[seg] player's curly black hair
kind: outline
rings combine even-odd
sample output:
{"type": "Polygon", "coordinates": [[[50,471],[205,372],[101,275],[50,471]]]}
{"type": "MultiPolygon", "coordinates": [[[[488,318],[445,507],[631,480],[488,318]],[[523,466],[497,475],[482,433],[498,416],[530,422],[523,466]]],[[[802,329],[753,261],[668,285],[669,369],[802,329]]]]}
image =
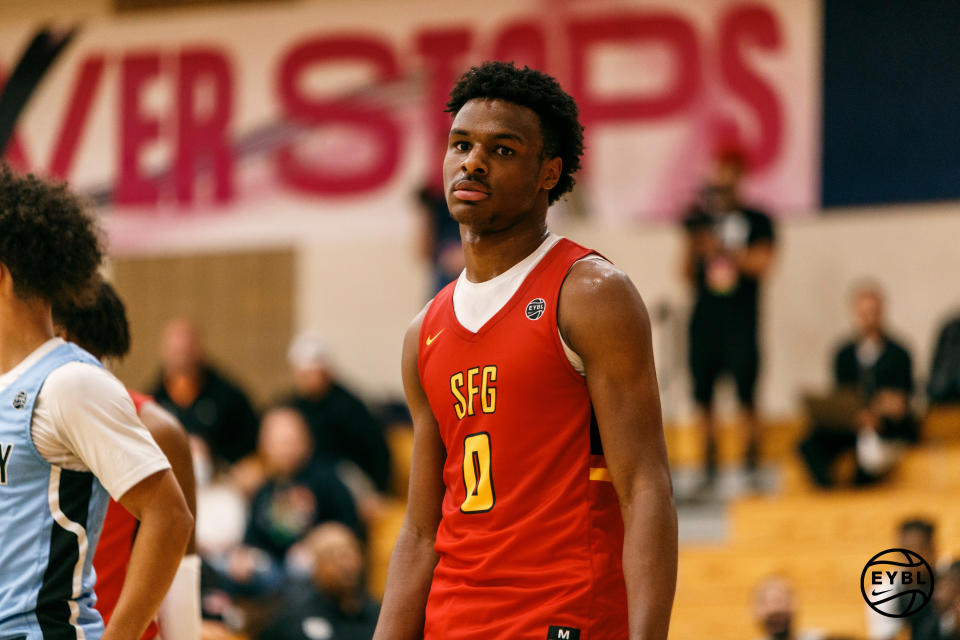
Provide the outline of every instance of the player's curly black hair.
{"type": "Polygon", "coordinates": [[[43,300],[53,305],[69,303],[88,294],[97,281],[97,270],[103,258],[99,230],[79,197],[70,192],[64,184],[44,181],[32,175],[18,175],[6,164],[0,162],[0,260],[11,273],[15,295],[24,300],[43,300]]]}
{"type": "Polygon", "coordinates": [[[472,68],[463,75],[451,91],[446,107],[447,111],[454,115],[471,99],[500,99],[529,108],[539,116],[543,133],[545,156],[550,158],[560,156],[562,163],[562,170],[559,182],[549,191],[549,204],[553,203],[564,194],[572,190],[575,183],[573,175],[581,168],[580,159],[583,153],[583,128],[578,119],[579,111],[576,103],[551,76],[525,66],[522,70],[508,62],[492,61],[472,68]]]}
{"type": "Polygon", "coordinates": [[[53,306],[53,319],[58,331],[65,333],[68,338],[98,358],[108,357],[123,358],[129,352],[131,340],[128,320],[125,306],[113,287],[105,281],[101,281],[89,305],[77,303],[53,306]]]}

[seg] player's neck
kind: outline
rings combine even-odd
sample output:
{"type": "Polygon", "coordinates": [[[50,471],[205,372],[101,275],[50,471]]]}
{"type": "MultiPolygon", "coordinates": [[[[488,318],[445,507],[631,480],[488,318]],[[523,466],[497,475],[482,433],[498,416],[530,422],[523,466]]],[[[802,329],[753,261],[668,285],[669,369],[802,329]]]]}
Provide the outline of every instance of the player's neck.
{"type": "Polygon", "coordinates": [[[463,230],[462,239],[467,279],[472,282],[485,282],[505,272],[535,251],[548,235],[545,219],[539,217],[530,223],[518,225],[498,233],[486,234],[476,234],[468,229],[463,230]]]}
{"type": "Polygon", "coordinates": [[[49,306],[41,303],[29,303],[16,300],[0,306],[0,373],[5,373],[13,368],[44,343],[54,336],[52,319],[49,306]]]}

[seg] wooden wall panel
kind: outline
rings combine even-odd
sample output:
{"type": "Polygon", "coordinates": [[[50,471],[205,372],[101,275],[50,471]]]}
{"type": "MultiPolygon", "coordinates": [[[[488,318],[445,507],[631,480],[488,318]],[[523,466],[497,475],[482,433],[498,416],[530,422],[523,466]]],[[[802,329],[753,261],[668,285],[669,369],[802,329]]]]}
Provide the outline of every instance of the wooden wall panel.
{"type": "Polygon", "coordinates": [[[295,257],[292,251],[267,252],[119,259],[113,263],[113,282],[126,304],[132,332],[132,350],[127,359],[115,367],[115,372],[126,383],[137,389],[149,390],[158,373],[160,339],[164,325],[173,318],[185,315],[193,319],[201,329],[209,357],[217,366],[245,388],[255,402],[262,405],[287,388],[290,381],[284,359],[293,328],[293,306],[295,257]]]}

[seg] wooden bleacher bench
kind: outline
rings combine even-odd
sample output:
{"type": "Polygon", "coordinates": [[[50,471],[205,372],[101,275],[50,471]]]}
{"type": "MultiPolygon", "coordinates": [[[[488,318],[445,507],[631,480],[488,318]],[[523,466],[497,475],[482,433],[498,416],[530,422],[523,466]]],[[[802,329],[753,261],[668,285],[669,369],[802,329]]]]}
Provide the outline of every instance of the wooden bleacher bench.
{"type": "MultiPolygon", "coordinates": [[[[881,486],[863,490],[820,491],[812,486],[796,453],[796,444],[804,429],[802,420],[775,420],[765,429],[764,461],[777,464],[782,480],[778,494],[740,499],[729,505],[730,539],[719,545],[684,545],[680,551],[678,586],[670,632],[670,639],[709,638],[713,640],[741,640],[762,635],[752,616],[753,589],[761,578],[779,571],[794,581],[798,604],[797,628],[812,628],[856,638],[866,637],[864,605],[858,590],[860,572],[871,554],[894,545],[897,525],[906,517],[927,516],[937,521],[939,546],[946,555],[960,557],[960,426],[960,407],[953,412],[931,412],[924,422],[925,443],[907,452],[895,473],[881,486]]],[[[371,531],[369,584],[372,594],[381,596],[389,557],[403,518],[405,503],[400,497],[389,502],[371,531]]],[[[701,448],[699,431],[688,425],[665,429],[671,465],[700,465],[701,448]]],[[[413,433],[406,431],[387,435],[395,461],[394,485],[399,496],[408,476],[413,433]]],[[[719,429],[721,462],[736,464],[742,459],[742,432],[732,424],[719,429]]]]}
{"type": "Polygon", "coordinates": [[[960,405],[944,405],[932,407],[928,412],[923,421],[922,432],[924,439],[929,442],[944,441],[960,442],[960,405]]]}
{"type": "MultiPolygon", "coordinates": [[[[664,430],[670,464],[674,468],[688,466],[696,467],[702,464],[703,454],[702,434],[694,424],[683,423],[679,424],[666,425],[664,430]]],[[[778,462],[791,455],[795,449],[802,422],[792,418],[779,418],[764,421],[763,432],[762,459],[767,462],[778,462]]],[[[744,433],[735,422],[718,424],[718,451],[720,464],[739,464],[743,461],[745,444],[744,433]]]]}
{"type": "Polygon", "coordinates": [[[960,442],[948,440],[940,430],[938,437],[908,451],[894,474],[883,484],[869,489],[823,491],[813,487],[799,458],[787,455],[780,463],[782,493],[736,500],[728,507],[729,539],[718,545],[684,545],[680,551],[678,587],[671,627],[670,639],[701,638],[740,640],[761,635],[752,618],[752,596],[755,585],[767,574],[783,573],[795,584],[798,612],[795,628],[812,628],[860,639],[866,636],[865,607],[858,590],[860,571],[872,554],[895,545],[897,528],[906,517],[928,517],[936,523],[938,545],[943,556],[960,558],[960,442]]]}

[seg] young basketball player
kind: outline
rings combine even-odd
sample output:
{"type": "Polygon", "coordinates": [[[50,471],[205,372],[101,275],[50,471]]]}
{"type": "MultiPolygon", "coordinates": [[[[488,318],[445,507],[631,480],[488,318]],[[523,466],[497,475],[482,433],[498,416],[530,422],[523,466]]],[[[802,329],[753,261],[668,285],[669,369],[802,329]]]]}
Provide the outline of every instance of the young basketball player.
{"type": "Polygon", "coordinates": [[[447,107],[454,116],[443,168],[449,212],[460,225],[467,267],[458,279],[442,290],[414,320],[403,343],[402,373],[415,430],[408,510],[393,555],[376,639],[619,640],[665,640],[676,581],[677,535],[647,312],[629,277],[595,253],[547,230],[547,207],[572,188],[583,148],[576,104],[551,77],[498,61],[470,69],[453,89],[447,107]]]}
{"type": "Polygon", "coordinates": [[[190,535],[193,519],[167,460],[138,419],[132,401],[123,386],[88,353],[54,336],[51,305],[67,304],[91,289],[102,255],[93,222],[65,187],[48,184],[31,176],[21,177],[0,165],[0,510],[5,522],[0,534],[0,638],[26,640],[57,638],[127,640],[140,637],[154,615],[175,574],[190,535]],[[92,561],[110,494],[141,522],[123,591],[107,630],[94,606],[92,561]]]}
{"type": "MultiPolygon", "coordinates": [[[[101,361],[105,358],[123,359],[130,350],[130,331],[124,304],[110,284],[101,281],[90,303],[53,307],[53,318],[56,332],[65,339],[76,344],[101,361]]],[[[95,557],[97,608],[108,624],[121,594],[138,525],[137,520],[115,500],[110,500],[95,557]]],[[[200,602],[200,558],[195,554],[194,541],[191,536],[186,556],[182,559],[174,581],[161,606],[159,618],[163,637],[181,640],[195,640],[200,638],[201,611],[200,602]]],[[[174,416],[158,405],[151,397],[128,389],[138,415],[169,461],[192,514],[196,515],[195,483],[187,433],[174,416]]],[[[141,640],[149,640],[158,636],[158,625],[152,620],[141,640]]]]}

